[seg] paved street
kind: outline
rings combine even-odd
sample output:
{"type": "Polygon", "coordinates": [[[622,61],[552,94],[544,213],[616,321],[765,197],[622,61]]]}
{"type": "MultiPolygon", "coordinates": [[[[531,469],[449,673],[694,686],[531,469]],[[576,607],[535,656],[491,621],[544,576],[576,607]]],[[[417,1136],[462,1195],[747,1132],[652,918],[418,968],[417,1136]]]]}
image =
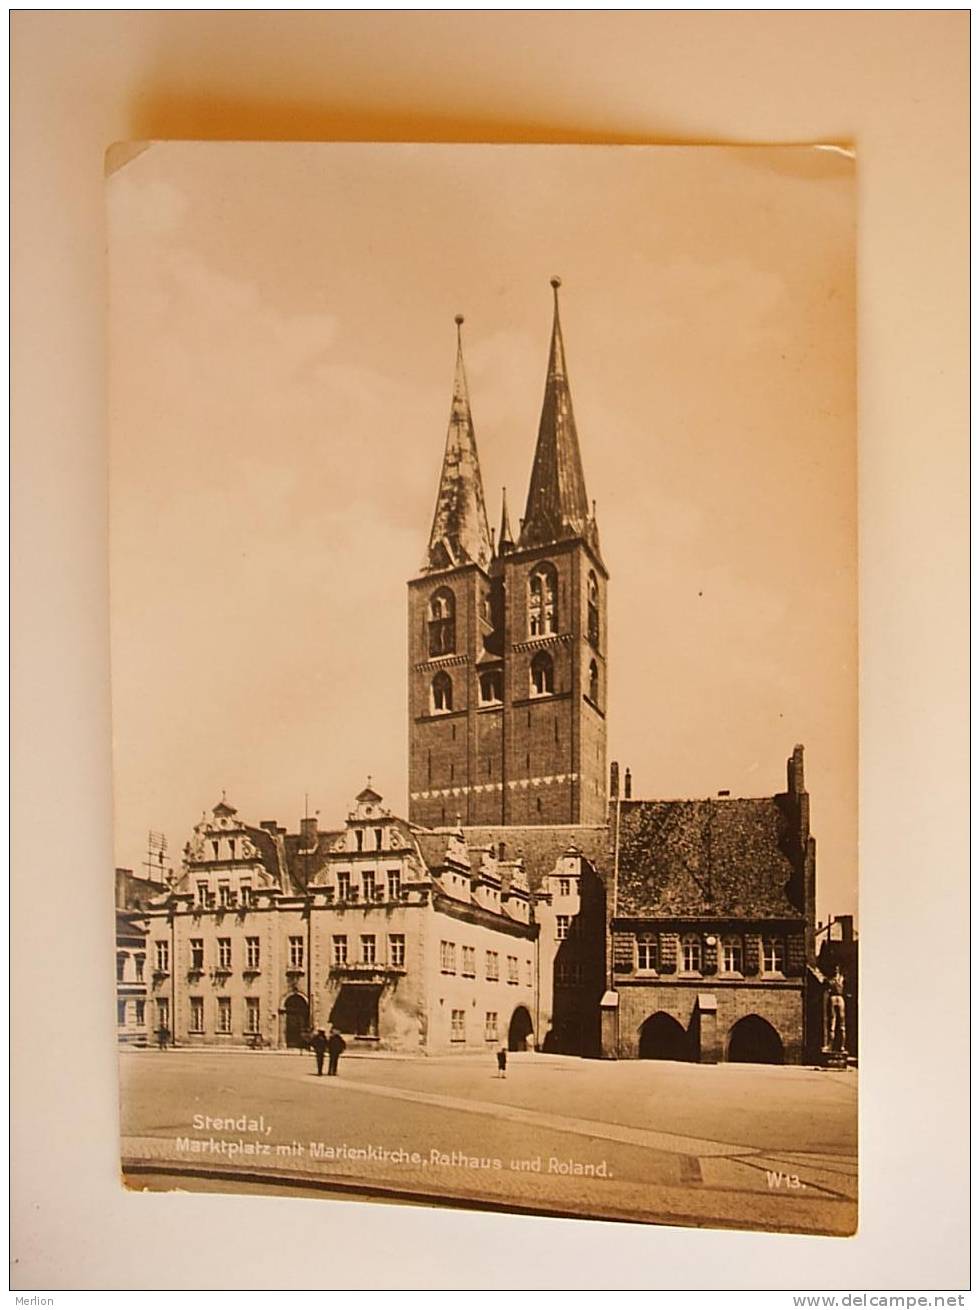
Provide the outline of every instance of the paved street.
{"type": "Polygon", "coordinates": [[[148,1051],[121,1053],[123,1154],[130,1186],[316,1193],[409,1200],[414,1197],[553,1214],[844,1234],[856,1228],[856,1073],[744,1065],[699,1066],[645,1061],[609,1063],[535,1054],[512,1055],[506,1080],[497,1079],[491,1060],[472,1056],[433,1058],[344,1057],[338,1078],[316,1078],[312,1058],[294,1053],[148,1051]],[[233,1123],[207,1124],[202,1116],[233,1123]]]}

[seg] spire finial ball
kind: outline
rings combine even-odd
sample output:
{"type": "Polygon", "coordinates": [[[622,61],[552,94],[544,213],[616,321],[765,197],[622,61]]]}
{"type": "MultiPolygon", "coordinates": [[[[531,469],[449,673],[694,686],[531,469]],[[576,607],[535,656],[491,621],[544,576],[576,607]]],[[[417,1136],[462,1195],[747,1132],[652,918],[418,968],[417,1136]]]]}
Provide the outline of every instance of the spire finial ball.
{"type": "Polygon", "coordinates": [[[553,289],[557,290],[562,285],[561,278],[557,276],[553,276],[550,280],[550,284],[553,289]]]}
{"type": "Polygon", "coordinates": [[[465,322],[463,314],[457,314],[454,320],[457,326],[460,326],[465,322]]]}

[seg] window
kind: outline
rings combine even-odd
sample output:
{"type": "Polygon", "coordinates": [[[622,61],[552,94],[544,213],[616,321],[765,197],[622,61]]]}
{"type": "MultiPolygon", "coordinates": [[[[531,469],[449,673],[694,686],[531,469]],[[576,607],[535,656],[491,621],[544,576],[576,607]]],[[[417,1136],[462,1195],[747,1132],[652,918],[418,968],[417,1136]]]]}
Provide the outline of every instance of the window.
{"type": "Polygon", "coordinates": [[[189,943],[190,947],[190,966],[191,970],[203,970],[204,966],[204,941],[200,938],[192,938],[189,943]]]}
{"type": "Polygon", "coordinates": [[[455,944],[447,941],[441,941],[440,946],[440,964],[442,972],[452,973],[456,973],[456,963],[455,944]]]}
{"type": "Polygon", "coordinates": [[[428,617],[428,650],[430,658],[453,653],[455,649],[455,597],[449,589],[443,588],[433,594],[429,602],[428,617]]]}
{"type": "Polygon", "coordinates": [[[202,997],[190,997],[190,1032],[199,1034],[204,1032],[204,1001],[202,997]]]}
{"type": "Polygon", "coordinates": [[[135,957],[135,975],[136,981],[141,982],[144,980],[144,974],[145,956],[138,953],[135,957]]]}
{"type": "Polygon", "coordinates": [[[565,940],[570,936],[571,920],[571,915],[556,915],[556,940],[565,940]]]}
{"type": "Polygon", "coordinates": [[[128,959],[128,954],[124,953],[118,953],[116,961],[116,977],[117,981],[123,981],[125,976],[126,963],[128,959]]]}
{"type": "Polygon", "coordinates": [[[360,941],[360,954],[361,962],[367,964],[376,964],[376,938],[374,934],[366,934],[361,936],[360,941]]]}
{"type": "Polygon", "coordinates": [[[588,576],[587,593],[587,640],[594,649],[598,650],[600,642],[599,601],[599,590],[597,578],[594,572],[590,571],[588,576]]]}
{"type": "Polygon", "coordinates": [[[209,886],[207,882],[200,880],[197,884],[197,902],[200,907],[207,908],[209,904],[209,886]]]}
{"type": "Polygon", "coordinates": [[[213,852],[213,858],[215,861],[219,860],[219,843],[217,840],[213,840],[211,844],[213,852]]]}
{"type": "Polygon", "coordinates": [[[401,896],[401,874],[399,869],[389,870],[387,874],[388,900],[399,900],[401,896]]]}
{"type": "Polygon", "coordinates": [[[219,970],[226,971],[230,970],[232,966],[232,946],[231,939],[223,937],[217,939],[217,945],[218,955],[217,966],[219,970]]]}
{"type": "Polygon", "coordinates": [[[741,937],[727,936],[722,939],[721,950],[721,967],[723,973],[743,973],[743,950],[741,937]]]}
{"type": "Polygon", "coordinates": [[[378,851],[382,849],[383,841],[383,830],[379,828],[374,829],[375,841],[375,847],[378,851]]]}
{"type": "Polygon", "coordinates": [[[465,946],[462,947],[462,966],[461,971],[464,977],[474,977],[476,972],[475,961],[475,947],[465,946]]]}
{"type": "Polygon", "coordinates": [[[251,901],[251,880],[242,878],[239,883],[239,898],[240,904],[244,907],[250,905],[251,901]]]}
{"type": "Polygon", "coordinates": [[[163,940],[155,942],[156,967],[156,971],[160,973],[169,973],[170,959],[169,942],[163,940]]]}
{"type": "Polygon", "coordinates": [[[355,833],[356,848],[359,853],[364,849],[364,834],[362,830],[358,829],[355,833]]]}
{"type": "Polygon", "coordinates": [[[247,997],[245,1000],[245,1031],[249,1034],[257,1034],[260,1030],[260,1000],[256,997],[247,997]]]}
{"type": "Polygon", "coordinates": [[[508,984],[516,985],[519,981],[518,970],[518,957],[507,955],[507,980],[508,984]]]}
{"type": "Polygon", "coordinates": [[[348,960],[348,941],[346,935],[334,935],[332,941],[332,958],[334,966],[342,966],[347,964],[348,960]]]}
{"type": "Polygon", "coordinates": [[[700,937],[693,934],[686,934],[681,941],[681,968],[683,972],[701,972],[702,950],[700,937]]]}
{"type": "Polygon", "coordinates": [[[375,876],[374,871],[364,871],[362,875],[363,896],[366,902],[374,900],[375,892],[375,876]]]}
{"type": "Polygon", "coordinates": [[[136,1000],[134,1004],[135,1006],[135,1020],[137,1025],[141,1026],[145,1025],[145,1000],[136,1000]]]}
{"type": "Polygon", "coordinates": [[[232,1030],[231,998],[227,997],[219,997],[217,1001],[217,1032],[223,1034],[230,1034],[232,1030]]]}
{"type": "Polygon", "coordinates": [[[497,1012],[491,1011],[485,1013],[485,1040],[496,1042],[498,1039],[498,1016],[497,1012]]]}
{"type": "Polygon", "coordinates": [[[598,667],[596,662],[593,658],[590,663],[589,668],[589,690],[588,694],[589,698],[595,705],[599,705],[599,676],[598,667]]]}
{"type": "Polygon", "coordinates": [[[453,1009],[451,1013],[451,1040],[454,1042],[465,1042],[465,1011],[462,1009],[453,1009]]]}
{"type": "Polygon", "coordinates": [[[350,896],[350,873],[345,871],[337,873],[337,896],[338,900],[343,901],[348,900],[350,896]]]}
{"type": "Polygon", "coordinates": [[[657,967],[657,939],[651,935],[638,938],[636,949],[637,969],[643,971],[654,971],[657,967]]]}
{"type": "Polygon", "coordinates": [[[117,1024],[120,1026],[125,1026],[127,1019],[127,1002],[125,1000],[117,1002],[117,1024]]]}
{"type": "Polygon", "coordinates": [[[230,883],[224,881],[219,881],[218,886],[218,903],[221,908],[228,908],[234,904],[231,895],[230,883]]]}
{"type": "Polygon", "coordinates": [[[404,934],[390,934],[388,939],[389,945],[389,962],[392,968],[402,968],[405,964],[405,938],[404,934]]]}
{"type": "Polygon", "coordinates": [[[156,1001],[157,1021],[158,1028],[169,1028],[170,1013],[169,1004],[169,998],[161,998],[156,1001]]]}
{"type": "Polygon", "coordinates": [[[499,956],[497,952],[488,950],[486,953],[486,980],[493,981],[499,980],[499,956]]]}
{"type": "Polygon", "coordinates": [[[558,879],[558,892],[559,896],[566,897],[570,895],[572,890],[571,883],[571,879],[566,877],[562,877],[558,879]]]}
{"type": "Polygon", "coordinates": [[[768,937],[763,939],[762,946],[762,969],[764,973],[782,973],[785,969],[785,942],[780,938],[768,937]]]}
{"type": "Polygon", "coordinates": [[[551,656],[545,652],[539,651],[532,660],[530,665],[531,695],[540,696],[553,694],[554,688],[554,665],[551,656]]]}
{"type": "Polygon", "coordinates": [[[557,985],[577,985],[582,983],[582,966],[580,961],[562,959],[556,963],[555,978],[557,985]]]}
{"type": "Polygon", "coordinates": [[[532,961],[529,959],[525,961],[525,985],[529,987],[533,986],[533,974],[532,961]]]}
{"type": "Polygon", "coordinates": [[[236,857],[236,841],[233,837],[229,841],[229,847],[230,857],[233,861],[236,857]]]}
{"type": "Polygon", "coordinates": [[[436,713],[452,712],[453,707],[453,690],[451,678],[445,671],[439,671],[432,680],[431,689],[431,712],[436,713]]]}
{"type": "Polygon", "coordinates": [[[303,937],[294,935],[289,937],[289,965],[291,969],[299,970],[304,968],[305,960],[305,945],[303,937]]]}
{"type": "Polygon", "coordinates": [[[245,938],[246,952],[246,969],[252,971],[257,971],[260,967],[260,940],[258,937],[250,936],[245,938]]]}
{"type": "Polygon", "coordinates": [[[556,602],[557,584],[555,568],[549,564],[541,564],[530,574],[528,598],[529,636],[534,637],[557,633],[557,606],[556,602]]]}
{"type": "Polygon", "coordinates": [[[503,680],[502,673],[497,670],[490,670],[481,674],[479,679],[480,699],[483,704],[501,703],[503,696],[503,680]]]}

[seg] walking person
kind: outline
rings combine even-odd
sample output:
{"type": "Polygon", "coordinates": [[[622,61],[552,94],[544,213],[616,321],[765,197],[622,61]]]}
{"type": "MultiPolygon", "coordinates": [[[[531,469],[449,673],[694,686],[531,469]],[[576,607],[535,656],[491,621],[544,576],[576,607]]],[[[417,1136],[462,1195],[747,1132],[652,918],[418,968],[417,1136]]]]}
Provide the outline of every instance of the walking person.
{"type": "Polygon", "coordinates": [[[337,1076],[339,1059],[346,1047],[346,1043],[341,1035],[336,1029],[332,1028],[327,1044],[327,1049],[329,1054],[328,1071],[328,1076],[337,1076]]]}
{"type": "Polygon", "coordinates": [[[506,1078],[507,1060],[507,1051],[506,1047],[501,1047],[498,1051],[496,1056],[498,1073],[497,1078],[506,1078]]]}
{"type": "Polygon", "coordinates": [[[158,1030],[158,1042],[160,1051],[165,1051],[169,1045],[170,1039],[170,1029],[165,1025],[161,1025],[158,1030]]]}
{"type": "Polygon", "coordinates": [[[325,1031],[319,1028],[311,1039],[309,1044],[313,1050],[315,1056],[317,1076],[322,1076],[323,1072],[324,1059],[328,1048],[328,1040],[325,1031]]]}

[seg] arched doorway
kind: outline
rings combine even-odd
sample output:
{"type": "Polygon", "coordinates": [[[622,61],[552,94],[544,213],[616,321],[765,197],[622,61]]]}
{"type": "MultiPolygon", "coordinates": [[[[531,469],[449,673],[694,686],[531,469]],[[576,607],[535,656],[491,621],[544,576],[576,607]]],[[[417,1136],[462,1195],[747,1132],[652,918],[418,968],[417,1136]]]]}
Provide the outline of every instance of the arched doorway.
{"type": "Polygon", "coordinates": [[[511,1019],[508,1034],[508,1050],[514,1052],[528,1050],[528,1040],[533,1031],[533,1027],[530,1014],[524,1006],[518,1006],[515,1010],[511,1019]]]}
{"type": "Polygon", "coordinates": [[[690,1061],[692,1057],[690,1039],[684,1027],[673,1017],[663,1012],[658,1012],[646,1020],[640,1029],[639,1042],[639,1058],[680,1061],[690,1061]]]}
{"type": "Polygon", "coordinates": [[[284,1005],[285,1021],[285,1042],[287,1047],[300,1048],[305,1045],[305,1035],[309,1027],[309,1006],[306,998],[296,992],[287,997],[284,1005]]]}
{"type": "Polygon", "coordinates": [[[754,1014],[744,1017],[735,1023],[729,1033],[727,1058],[729,1062],[740,1062],[770,1064],[782,1064],[784,1060],[783,1042],[773,1026],[759,1016],[754,1014]]]}

